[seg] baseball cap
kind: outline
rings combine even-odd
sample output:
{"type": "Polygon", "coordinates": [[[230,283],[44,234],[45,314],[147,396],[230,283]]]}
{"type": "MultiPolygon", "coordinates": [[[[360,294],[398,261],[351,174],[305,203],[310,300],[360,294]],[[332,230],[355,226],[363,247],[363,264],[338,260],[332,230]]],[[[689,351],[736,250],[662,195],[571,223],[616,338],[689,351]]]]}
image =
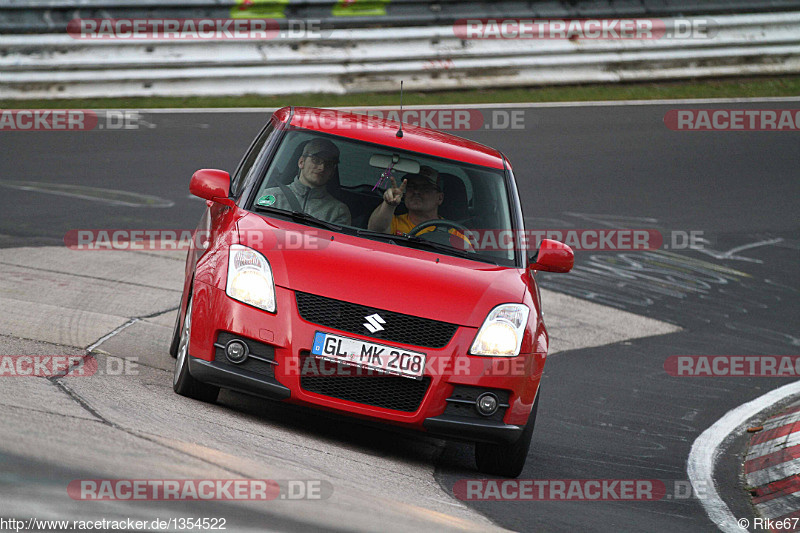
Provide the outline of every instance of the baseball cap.
{"type": "Polygon", "coordinates": [[[303,150],[303,155],[313,155],[326,160],[332,160],[338,163],[340,154],[339,150],[334,143],[326,139],[316,138],[306,144],[303,150]]]}
{"type": "Polygon", "coordinates": [[[438,171],[428,166],[421,165],[418,173],[414,174],[407,174],[404,178],[410,181],[418,179],[423,180],[436,188],[440,191],[442,190],[441,179],[440,181],[438,171]]]}

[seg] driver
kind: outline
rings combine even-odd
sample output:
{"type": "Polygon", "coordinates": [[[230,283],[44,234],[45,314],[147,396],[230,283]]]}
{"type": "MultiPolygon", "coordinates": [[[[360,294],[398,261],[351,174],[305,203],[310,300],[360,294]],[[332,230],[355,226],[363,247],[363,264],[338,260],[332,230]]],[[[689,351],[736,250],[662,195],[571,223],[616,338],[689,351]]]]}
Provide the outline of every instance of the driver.
{"type": "MultiPolygon", "coordinates": [[[[422,165],[417,174],[406,175],[399,188],[394,177],[390,177],[391,185],[385,192],[383,196],[383,201],[371,214],[368,224],[368,229],[374,231],[400,235],[409,233],[415,227],[430,220],[442,219],[438,213],[438,207],[443,203],[444,197],[442,190],[442,184],[437,171],[430,167],[422,165]],[[395,210],[402,200],[404,195],[408,213],[400,215],[394,215],[395,210]]],[[[450,229],[449,233],[465,238],[462,234],[454,229],[450,229]]],[[[436,229],[432,226],[419,232],[420,235],[436,229]]]]}

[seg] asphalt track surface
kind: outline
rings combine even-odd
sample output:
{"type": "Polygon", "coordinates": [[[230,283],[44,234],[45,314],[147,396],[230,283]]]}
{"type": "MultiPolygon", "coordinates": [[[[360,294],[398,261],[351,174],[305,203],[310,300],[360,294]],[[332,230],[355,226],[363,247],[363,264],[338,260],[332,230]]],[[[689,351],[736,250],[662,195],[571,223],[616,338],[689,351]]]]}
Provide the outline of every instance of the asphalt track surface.
{"type": "MultiPolygon", "coordinates": [[[[664,361],[671,355],[797,355],[800,344],[798,302],[800,245],[798,217],[800,151],[797,132],[674,132],[663,126],[666,110],[687,107],[762,109],[798,108],[798,103],[749,103],[738,104],[557,107],[524,109],[525,129],[459,133],[503,150],[513,162],[529,228],[659,228],[666,236],[672,231],[702,231],[704,249],[645,252],[577,252],[573,275],[542,275],[542,287],[681,326],[681,332],[554,354],[547,363],[537,424],[529,459],[521,478],[544,480],[595,479],[663,479],[671,496],[674,482],[686,482],[686,459],[695,438],[729,410],[793,380],[786,378],[676,378],[664,372],[664,361]]],[[[0,246],[61,245],[66,231],[81,228],[192,228],[201,211],[201,202],[188,196],[188,178],[197,168],[233,169],[248,143],[267,118],[264,113],[143,113],[140,129],[118,131],[1,133],[0,246]],[[164,208],[136,208],[32,191],[28,182],[69,184],[158,196],[175,204],[164,208]]],[[[654,502],[494,502],[466,502],[499,526],[518,531],[714,531],[698,499],[673,497],[654,502]]],[[[392,458],[399,480],[426,458],[436,462],[437,489],[448,494],[458,480],[477,478],[469,445],[438,443],[366,430],[362,436],[341,430],[338,422],[321,423],[310,414],[290,414],[235,396],[228,402],[241,411],[225,411],[223,423],[257,425],[262,415],[288,433],[312,432],[315,437],[344,442],[392,458]]],[[[737,518],[753,516],[739,476],[745,439],[736,435],[727,442],[716,472],[718,490],[737,518]]],[[[44,455],[40,464],[25,463],[26,476],[38,469],[57,480],[81,477],[64,465],[56,472],[44,455]]],[[[300,517],[294,522],[281,517],[274,529],[296,529],[306,524],[300,517]]],[[[4,457],[6,479],[18,476],[13,458],[4,457]]],[[[235,464],[234,471],[247,472],[248,465],[235,464]]],[[[302,511],[313,512],[312,501],[302,511]]]]}

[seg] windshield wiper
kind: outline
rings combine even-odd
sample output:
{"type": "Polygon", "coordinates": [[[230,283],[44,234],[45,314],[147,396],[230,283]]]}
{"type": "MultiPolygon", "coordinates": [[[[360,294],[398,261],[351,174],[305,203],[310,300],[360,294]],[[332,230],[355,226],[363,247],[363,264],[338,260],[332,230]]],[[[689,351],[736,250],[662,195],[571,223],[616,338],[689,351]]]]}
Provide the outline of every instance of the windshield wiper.
{"type": "MultiPolygon", "coordinates": [[[[476,260],[477,253],[459,249],[451,246],[433,241],[423,239],[419,237],[408,237],[408,242],[419,245],[420,248],[425,247],[430,248],[450,254],[470,259],[476,260]]],[[[487,259],[485,257],[481,256],[481,260],[487,259]]]]}
{"type": "Polygon", "coordinates": [[[399,235],[386,233],[365,229],[360,229],[360,228],[356,230],[356,234],[360,236],[369,237],[373,237],[391,241],[396,242],[405,242],[409,241],[410,237],[406,235],[399,235]]]}
{"type": "Polygon", "coordinates": [[[289,211],[268,206],[260,206],[256,205],[252,207],[254,211],[260,211],[282,215],[288,216],[295,220],[305,222],[315,226],[335,231],[342,231],[342,226],[319,219],[305,212],[293,211],[289,211]]]}

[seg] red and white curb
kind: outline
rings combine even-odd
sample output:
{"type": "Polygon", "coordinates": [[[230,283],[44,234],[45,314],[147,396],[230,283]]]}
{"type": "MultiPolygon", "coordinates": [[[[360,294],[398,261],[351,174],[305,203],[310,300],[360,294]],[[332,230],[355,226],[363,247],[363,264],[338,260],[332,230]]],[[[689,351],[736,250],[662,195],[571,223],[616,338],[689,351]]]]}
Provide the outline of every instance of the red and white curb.
{"type": "MultiPolygon", "coordinates": [[[[800,518],[800,400],[778,414],[766,420],[762,430],[751,437],[744,465],[744,471],[747,483],[753,496],[752,501],[757,511],[762,517],[779,521],[800,518]]],[[[800,520],[789,520],[789,524],[800,523],[800,520]]],[[[799,527],[787,531],[800,531],[799,527]]]]}

